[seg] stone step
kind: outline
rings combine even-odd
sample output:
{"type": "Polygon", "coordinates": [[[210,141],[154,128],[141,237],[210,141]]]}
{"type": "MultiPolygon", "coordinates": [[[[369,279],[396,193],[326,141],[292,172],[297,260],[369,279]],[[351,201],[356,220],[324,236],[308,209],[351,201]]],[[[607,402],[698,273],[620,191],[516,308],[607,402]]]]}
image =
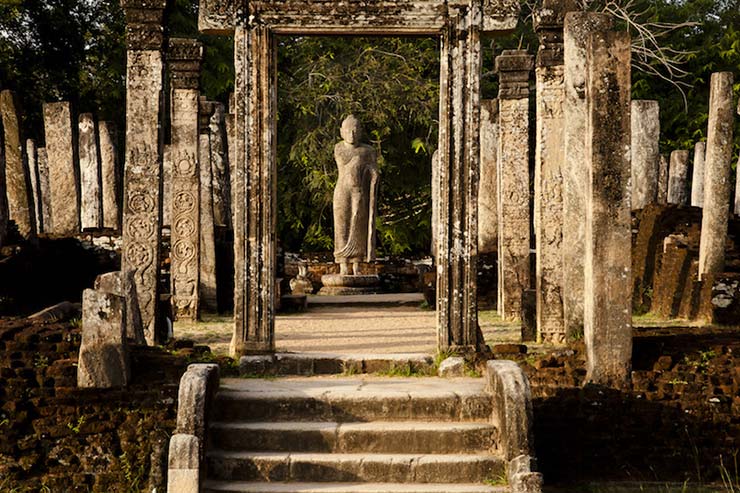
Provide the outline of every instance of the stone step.
{"type": "Polygon", "coordinates": [[[481,483],[503,476],[506,462],[497,456],[482,455],[360,454],[282,453],[252,452],[239,452],[215,450],[207,453],[208,475],[209,479],[278,482],[282,481],[307,482],[381,482],[404,483],[481,483]]]}
{"type": "Polygon", "coordinates": [[[366,376],[357,378],[334,378],[330,377],[292,378],[270,380],[252,379],[224,379],[216,398],[217,421],[304,421],[347,422],[370,421],[488,421],[492,414],[492,397],[484,391],[484,379],[468,378],[445,379],[435,378],[382,378],[366,376]]]}
{"type": "Polygon", "coordinates": [[[482,484],[417,484],[395,483],[282,483],[246,482],[206,481],[204,488],[205,493],[506,493],[510,490],[504,486],[490,486],[482,484]]]}
{"type": "Polygon", "coordinates": [[[356,423],[318,422],[220,422],[211,424],[210,435],[214,447],[225,450],[279,451],[303,452],[378,453],[415,453],[438,454],[493,452],[495,448],[496,427],[488,423],[410,422],[378,422],[356,423]]]}
{"type": "Polygon", "coordinates": [[[294,375],[311,376],[316,375],[382,373],[397,372],[401,371],[427,375],[434,375],[436,370],[433,357],[429,354],[415,353],[365,354],[298,353],[276,353],[272,355],[253,355],[240,357],[239,370],[241,376],[283,376],[294,375]]]}

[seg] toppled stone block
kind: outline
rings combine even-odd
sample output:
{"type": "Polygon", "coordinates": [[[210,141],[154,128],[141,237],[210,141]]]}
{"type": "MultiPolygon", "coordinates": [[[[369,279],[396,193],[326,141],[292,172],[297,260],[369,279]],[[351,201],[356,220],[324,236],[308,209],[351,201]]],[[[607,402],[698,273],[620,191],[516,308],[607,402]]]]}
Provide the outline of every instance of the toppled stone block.
{"type": "Polygon", "coordinates": [[[185,434],[174,434],[170,440],[168,463],[168,480],[167,489],[168,493],[198,493],[200,484],[199,464],[200,464],[200,442],[196,436],[185,434]]]}
{"type": "Polygon", "coordinates": [[[142,345],[146,344],[135,282],[132,269],[124,274],[121,270],[102,274],[97,277],[95,283],[95,289],[101,291],[123,297],[126,305],[126,337],[134,340],[136,344],[142,345]]]}
{"type": "Polygon", "coordinates": [[[465,368],[465,361],[463,357],[449,357],[444,360],[440,363],[438,370],[438,375],[441,377],[460,377],[464,376],[465,368]]]}
{"type": "Polygon", "coordinates": [[[78,364],[77,383],[80,388],[109,388],[126,386],[130,378],[130,369],[128,349],[125,336],[125,300],[120,296],[90,289],[86,289],[83,294],[82,336],[78,364]]]}
{"type": "Polygon", "coordinates": [[[54,322],[61,322],[81,317],[81,304],[65,301],[46,308],[29,316],[29,318],[36,319],[43,321],[54,322]]]}

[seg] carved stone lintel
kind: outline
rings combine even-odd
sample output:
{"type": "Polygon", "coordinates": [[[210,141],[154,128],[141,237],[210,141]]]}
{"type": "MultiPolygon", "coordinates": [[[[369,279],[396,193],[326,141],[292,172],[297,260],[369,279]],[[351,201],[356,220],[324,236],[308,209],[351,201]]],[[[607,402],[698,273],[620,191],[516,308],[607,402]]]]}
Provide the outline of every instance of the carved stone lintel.
{"type": "Polygon", "coordinates": [[[528,98],[529,94],[529,87],[530,73],[533,67],[533,63],[534,57],[530,55],[524,50],[504,50],[501,55],[496,58],[495,70],[499,75],[499,99],[519,99],[528,98]]]}

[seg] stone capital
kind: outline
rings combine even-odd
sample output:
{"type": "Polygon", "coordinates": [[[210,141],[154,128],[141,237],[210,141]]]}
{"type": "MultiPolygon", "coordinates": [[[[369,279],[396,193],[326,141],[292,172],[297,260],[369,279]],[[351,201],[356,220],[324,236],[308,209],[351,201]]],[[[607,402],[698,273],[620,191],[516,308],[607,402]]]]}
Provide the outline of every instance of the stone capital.
{"type": "Polygon", "coordinates": [[[170,77],[173,89],[199,89],[199,84],[200,71],[203,52],[203,48],[201,43],[195,39],[183,38],[173,38],[168,41],[167,59],[170,72],[170,77]]]}
{"type": "Polygon", "coordinates": [[[544,0],[542,6],[534,12],[533,19],[534,28],[539,38],[539,45],[536,62],[538,67],[547,67],[560,65],[564,65],[563,34],[563,30],[565,14],[570,11],[576,10],[576,6],[574,0],[544,0]]]}
{"type": "Polygon", "coordinates": [[[167,0],[121,0],[121,5],[124,11],[126,23],[126,36],[127,48],[130,50],[161,50],[164,38],[163,15],[167,0]]]}
{"type": "Polygon", "coordinates": [[[499,99],[522,99],[529,97],[529,81],[534,59],[532,55],[527,54],[526,50],[505,50],[496,58],[495,65],[495,71],[499,76],[499,99]]]}

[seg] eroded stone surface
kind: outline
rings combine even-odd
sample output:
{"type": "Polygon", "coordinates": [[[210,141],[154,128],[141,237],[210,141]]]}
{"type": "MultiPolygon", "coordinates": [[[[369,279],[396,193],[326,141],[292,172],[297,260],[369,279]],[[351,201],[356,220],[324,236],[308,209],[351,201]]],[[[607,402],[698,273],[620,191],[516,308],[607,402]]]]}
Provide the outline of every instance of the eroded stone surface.
{"type": "Polygon", "coordinates": [[[699,269],[700,279],[709,274],[717,274],[723,271],[725,260],[725,253],[729,212],[730,180],[734,120],[733,109],[733,74],[729,72],[719,72],[711,75],[708,132],[708,136],[706,149],[704,191],[704,204],[700,242],[699,269]]]}
{"type": "Polygon", "coordinates": [[[501,303],[498,310],[507,321],[520,319],[522,292],[529,287],[530,271],[530,217],[529,170],[529,75],[534,59],[523,50],[505,50],[496,60],[496,70],[499,75],[499,144],[498,152],[499,200],[498,207],[499,239],[499,259],[501,274],[499,285],[501,303]]]}
{"type": "Polygon", "coordinates": [[[669,176],[669,161],[666,155],[661,155],[659,164],[658,187],[657,204],[668,204],[667,200],[669,176]]]}
{"type": "MultiPolygon", "coordinates": [[[[498,116],[498,99],[481,100],[480,159],[480,178],[478,196],[478,254],[493,253],[498,250],[498,195],[497,158],[499,133],[498,116]]],[[[440,186],[434,180],[435,174],[433,170],[433,191],[440,186]]],[[[433,166],[438,179],[438,164],[433,160],[433,166]]],[[[433,225],[435,212],[438,217],[438,211],[433,210],[433,225]]]]}
{"type": "MultiPolygon", "coordinates": [[[[217,282],[216,271],[214,217],[213,200],[213,190],[212,186],[213,180],[210,147],[210,138],[208,132],[208,127],[201,127],[201,132],[199,136],[199,155],[200,199],[200,222],[199,287],[199,304],[202,309],[210,311],[217,311],[217,282]]],[[[204,112],[203,103],[201,103],[201,116],[204,112]]]]}
{"type": "Polygon", "coordinates": [[[46,148],[37,148],[37,157],[39,197],[40,224],[42,228],[40,231],[48,234],[51,222],[51,189],[48,165],[48,157],[46,148]]]}
{"type": "Polygon", "coordinates": [[[706,151],[706,142],[697,142],[694,148],[693,169],[692,173],[691,196],[691,205],[695,207],[703,207],[704,191],[704,167],[706,151]]]}
{"type": "Polygon", "coordinates": [[[72,118],[70,105],[67,101],[56,103],[45,103],[43,106],[48,174],[48,179],[50,186],[50,220],[48,226],[45,222],[46,232],[58,236],[71,236],[80,233],[79,187],[75,165],[75,150],[76,146],[73,140],[72,118]]]}
{"type": "Polygon", "coordinates": [[[168,493],[199,493],[200,489],[200,443],[202,443],[197,437],[190,434],[177,433],[170,438],[168,457],[168,470],[167,474],[168,478],[167,489],[168,493]]]}
{"type": "Polygon", "coordinates": [[[101,178],[96,137],[96,126],[92,114],[84,113],[79,116],[78,129],[79,155],[81,198],[81,229],[99,229],[102,225],[101,178]]]}
{"type": "Polygon", "coordinates": [[[133,271],[129,271],[125,273],[121,271],[115,271],[102,274],[97,277],[94,286],[96,290],[114,295],[119,296],[125,299],[126,311],[125,332],[127,337],[131,339],[137,344],[146,344],[141,316],[133,271]]]}
{"type": "Polygon", "coordinates": [[[225,122],[225,106],[221,103],[214,103],[214,110],[209,122],[210,142],[210,156],[213,178],[213,193],[214,225],[224,227],[231,227],[231,203],[230,180],[230,165],[228,158],[227,142],[225,122]]]}
{"type": "Polygon", "coordinates": [[[565,163],[563,170],[563,224],[569,225],[563,229],[563,244],[568,246],[563,251],[563,308],[566,334],[570,335],[583,333],[584,270],[586,217],[586,184],[588,180],[588,170],[585,164],[586,106],[585,94],[586,48],[589,34],[610,29],[613,21],[609,15],[583,12],[571,12],[566,14],[564,24],[565,101],[564,106],[564,117],[565,125],[564,148],[565,163]]]}
{"type": "Polygon", "coordinates": [[[41,207],[41,203],[42,199],[39,184],[38,150],[34,139],[27,139],[25,144],[26,148],[26,152],[27,168],[29,173],[30,183],[30,191],[33,204],[33,214],[35,227],[35,231],[39,233],[43,231],[43,221],[41,207]]]}
{"type": "Polygon", "coordinates": [[[8,225],[9,215],[6,190],[5,169],[5,154],[4,145],[0,139],[0,247],[2,247],[6,240],[8,225]]]}
{"type": "Polygon", "coordinates": [[[16,96],[12,91],[4,90],[0,92],[0,116],[4,133],[5,179],[5,186],[10,220],[14,221],[20,234],[26,238],[34,237],[36,231],[33,198],[31,194],[28,163],[24,156],[23,143],[21,137],[21,117],[16,96]]]}
{"type": "Polygon", "coordinates": [[[689,152],[686,150],[675,150],[671,152],[667,196],[667,201],[669,204],[688,205],[689,199],[688,184],[689,152]]]}
{"type": "Polygon", "coordinates": [[[586,95],[587,109],[585,157],[590,177],[587,183],[587,208],[585,266],[584,332],[587,355],[587,379],[599,384],[619,386],[624,385],[630,375],[632,350],[631,221],[629,187],[631,170],[630,153],[630,38],[627,32],[602,31],[591,34],[587,46],[587,64],[586,95]]]}
{"type": "Polygon", "coordinates": [[[631,179],[632,186],[631,193],[631,210],[643,209],[647,204],[657,203],[660,160],[659,146],[660,130],[659,113],[660,109],[658,101],[648,100],[632,100],[631,105],[631,133],[632,137],[631,164],[632,168],[631,179]]]}
{"type": "Polygon", "coordinates": [[[125,301],[122,297],[112,294],[90,289],[86,289],[83,294],[82,333],[77,376],[77,383],[79,387],[88,388],[104,388],[121,387],[127,385],[130,377],[129,355],[125,335],[125,301]]]}
{"type": "Polygon", "coordinates": [[[118,134],[114,123],[109,121],[100,121],[98,125],[98,135],[100,155],[101,181],[102,223],[102,227],[118,230],[120,226],[119,217],[120,217],[119,198],[121,194],[120,177],[120,170],[118,156],[118,134]]]}

